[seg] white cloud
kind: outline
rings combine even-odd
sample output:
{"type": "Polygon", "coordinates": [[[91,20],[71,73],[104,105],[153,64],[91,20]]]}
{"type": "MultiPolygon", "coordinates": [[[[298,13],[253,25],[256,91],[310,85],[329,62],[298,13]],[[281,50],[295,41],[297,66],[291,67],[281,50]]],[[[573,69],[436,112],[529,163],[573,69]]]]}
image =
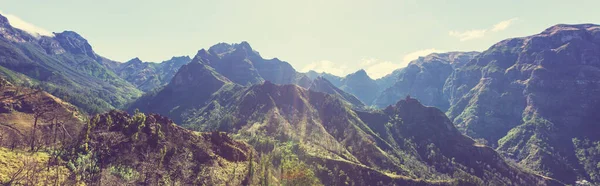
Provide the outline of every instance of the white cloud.
{"type": "Polygon", "coordinates": [[[1,14],[7,18],[11,26],[22,30],[30,34],[35,37],[40,37],[41,35],[48,36],[53,36],[53,33],[50,32],[44,29],[27,22],[16,16],[11,14],[4,14],[4,13],[0,11],[0,15],[1,14]]]}
{"type": "Polygon", "coordinates": [[[363,58],[361,61],[360,66],[363,67],[369,66],[373,64],[374,63],[378,62],[378,59],[374,58],[363,58]]]}
{"type": "Polygon", "coordinates": [[[494,26],[491,30],[491,31],[496,32],[504,30],[508,28],[512,23],[514,21],[518,20],[518,18],[513,18],[511,19],[502,21],[494,25],[494,26]]]}
{"type": "Polygon", "coordinates": [[[380,61],[382,62],[377,62],[373,64],[366,68],[365,69],[365,70],[369,76],[373,79],[377,79],[382,77],[386,75],[391,73],[392,71],[397,69],[401,67],[399,66],[401,65],[393,63],[390,61],[380,61]]]}
{"type": "MultiPolygon", "coordinates": [[[[375,58],[363,58],[358,65],[358,66],[366,71],[369,76],[373,79],[377,79],[389,74],[395,70],[404,67],[408,65],[410,61],[417,59],[419,57],[428,55],[432,53],[440,53],[444,51],[433,48],[428,49],[418,50],[404,55],[401,62],[395,62],[386,60],[382,60],[375,58]]],[[[326,72],[338,76],[343,77],[358,70],[354,68],[349,68],[345,65],[340,65],[328,60],[322,60],[320,61],[311,63],[306,65],[302,68],[301,72],[307,72],[311,70],[318,72],[326,72]]]]}
{"type": "Polygon", "coordinates": [[[428,49],[420,50],[405,54],[403,57],[401,63],[389,61],[385,61],[374,58],[367,58],[362,60],[360,64],[362,68],[366,71],[369,76],[374,79],[377,79],[389,74],[395,70],[400,68],[405,67],[412,61],[420,57],[428,55],[432,53],[440,53],[445,52],[444,51],[433,48],[428,49]]]}
{"type": "Polygon", "coordinates": [[[451,36],[456,37],[460,39],[460,41],[465,41],[480,38],[484,37],[484,36],[487,31],[488,30],[482,29],[478,29],[480,30],[471,30],[462,32],[454,31],[450,31],[449,34],[451,36]]]}
{"type": "Polygon", "coordinates": [[[348,68],[346,65],[337,65],[330,61],[326,60],[321,60],[323,61],[314,62],[307,65],[302,68],[302,71],[305,72],[312,70],[321,73],[321,72],[325,72],[338,76],[344,76],[349,73],[347,72],[348,68]]]}
{"type": "Polygon", "coordinates": [[[493,26],[492,28],[488,29],[474,29],[466,31],[461,32],[459,31],[451,31],[450,30],[449,35],[454,37],[459,38],[460,41],[466,41],[474,39],[483,38],[487,32],[497,32],[502,31],[508,28],[514,21],[518,20],[518,18],[510,18],[512,19],[505,20],[498,23],[493,26]]]}
{"type": "Polygon", "coordinates": [[[431,49],[427,49],[415,51],[407,54],[403,56],[403,62],[402,67],[407,66],[410,61],[414,60],[420,57],[428,55],[432,53],[441,53],[445,51],[438,50],[434,48],[429,48],[431,49]]]}

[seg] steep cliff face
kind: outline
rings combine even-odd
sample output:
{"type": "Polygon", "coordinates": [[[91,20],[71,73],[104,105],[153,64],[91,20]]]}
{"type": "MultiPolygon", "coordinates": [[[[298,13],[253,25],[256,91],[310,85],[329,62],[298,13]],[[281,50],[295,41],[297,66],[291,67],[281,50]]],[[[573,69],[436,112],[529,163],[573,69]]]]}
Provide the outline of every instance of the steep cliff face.
{"type": "MultiPolygon", "coordinates": [[[[396,78],[391,86],[384,89],[374,102],[375,107],[382,108],[395,103],[400,99],[409,95],[420,100],[424,105],[433,106],[445,111],[450,107],[450,103],[443,94],[443,89],[447,79],[455,68],[459,68],[479,54],[478,52],[450,52],[452,53],[431,54],[413,61],[406,67],[398,71],[390,74],[396,78]]],[[[385,79],[380,81],[386,81],[385,79]]]]}
{"type": "Polygon", "coordinates": [[[597,153],[582,153],[594,149],[590,146],[600,140],[598,117],[595,112],[600,106],[600,57],[600,27],[596,25],[556,25],[539,34],[527,37],[505,40],[493,46],[450,76],[444,89],[451,101],[452,106],[447,114],[463,132],[475,138],[484,138],[491,146],[496,146],[510,157],[517,159],[518,163],[571,184],[580,179],[599,181],[599,168],[590,166],[590,159],[597,159],[597,153]],[[587,146],[577,141],[587,139],[587,146]]]}

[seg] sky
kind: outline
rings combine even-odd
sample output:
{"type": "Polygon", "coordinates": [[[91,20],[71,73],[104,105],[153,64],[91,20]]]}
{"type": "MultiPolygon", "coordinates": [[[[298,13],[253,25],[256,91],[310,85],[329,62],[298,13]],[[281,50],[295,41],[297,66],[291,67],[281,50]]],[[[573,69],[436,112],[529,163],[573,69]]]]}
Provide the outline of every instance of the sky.
{"type": "Polygon", "coordinates": [[[407,65],[411,60],[435,52],[460,51],[483,51],[495,43],[507,38],[527,36],[538,33],[551,26],[561,23],[571,24],[588,23],[600,24],[600,0],[507,0],[499,1],[477,0],[377,0],[365,1],[343,0],[304,0],[300,1],[276,0],[191,0],[166,1],[162,0],[105,0],[101,1],[83,0],[0,0],[0,14],[6,16],[12,24],[36,34],[46,35],[67,30],[75,31],[87,39],[98,54],[122,62],[138,57],[144,61],[159,62],[178,56],[188,55],[193,57],[197,51],[221,42],[234,43],[246,41],[265,58],[278,58],[288,62],[300,71],[314,70],[320,72],[327,72],[341,76],[363,69],[373,78],[378,78],[407,65]]]}

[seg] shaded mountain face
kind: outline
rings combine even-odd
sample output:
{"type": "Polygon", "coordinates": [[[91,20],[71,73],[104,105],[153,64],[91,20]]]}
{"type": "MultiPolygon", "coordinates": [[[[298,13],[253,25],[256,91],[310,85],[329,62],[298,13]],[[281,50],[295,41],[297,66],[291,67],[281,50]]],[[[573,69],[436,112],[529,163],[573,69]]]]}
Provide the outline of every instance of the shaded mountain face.
{"type": "Polygon", "coordinates": [[[13,83],[39,86],[44,90],[91,113],[99,112],[114,108],[120,108],[126,103],[140,96],[141,92],[132,85],[115,75],[107,66],[115,62],[99,56],[92,49],[88,42],[75,32],[69,31],[57,33],[52,37],[44,36],[34,37],[23,31],[12,27],[1,14],[3,22],[0,26],[0,73],[13,83]]]}
{"type": "Polygon", "coordinates": [[[345,91],[354,95],[364,103],[370,105],[379,93],[379,87],[376,82],[376,81],[370,78],[365,71],[362,69],[354,73],[348,75],[342,79],[341,84],[342,84],[339,88],[345,91]]]}
{"type": "Polygon", "coordinates": [[[379,87],[380,87],[381,91],[383,91],[392,86],[399,78],[401,71],[402,73],[403,68],[400,68],[393,71],[390,74],[386,75],[385,76],[375,80],[379,87]]]}
{"type": "Polygon", "coordinates": [[[266,80],[278,84],[297,84],[301,86],[306,87],[310,85],[310,80],[304,74],[296,72],[296,70],[288,63],[280,60],[276,58],[272,59],[265,59],[261,57],[259,53],[253,50],[247,42],[241,42],[243,43],[230,45],[231,44],[222,43],[215,45],[206,50],[203,49],[197,53],[203,63],[212,67],[218,72],[229,79],[233,82],[244,86],[261,83],[266,80]]]}
{"type": "Polygon", "coordinates": [[[454,70],[455,68],[459,68],[479,54],[478,52],[453,52],[449,53],[431,54],[413,61],[406,67],[393,72],[389,77],[385,77],[378,81],[384,86],[390,82],[395,82],[389,87],[384,89],[380,95],[379,94],[373,104],[379,108],[383,108],[396,102],[400,99],[409,95],[420,100],[423,104],[436,107],[444,111],[450,107],[450,104],[443,94],[443,91],[446,80],[454,70]]]}
{"type": "Polygon", "coordinates": [[[93,173],[87,178],[86,183],[100,183],[104,185],[139,184],[162,185],[166,184],[183,185],[246,185],[249,181],[248,172],[252,154],[252,148],[247,144],[233,140],[224,133],[217,132],[207,133],[196,133],[177,126],[169,119],[155,114],[147,115],[139,113],[132,116],[124,112],[113,111],[93,117],[83,131],[80,139],[74,143],[71,151],[65,158],[70,159],[81,159],[92,158],[93,167],[97,167],[97,170],[83,170],[78,176],[93,173]]]}
{"type": "Polygon", "coordinates": [[[556,25],[539,34],[527,37],[509,39],[499,42],[455,72],[450,76],[444,91],[449,97],[452,105],[447,114],[463,132],[475,138],[484,138],[491,146],[496,146],[508,156],[517,160],[520,164],[570,184],[578,180],[590,180],[596,183],[600,182],[600,169],[597,165],[599,160],[600,126],[597,121],[600,119],[596,113],[600,107],[600,49],[600,25],[556,25]]]}
{"type": "Polygon", "coordinates": [[[369,113],[363,112],[357,112],[359,117],[369,125],[378,136],[391,146],[396,151],[401,150],[400,154],[407,153],[412,155],[438,171],[454,175],[466,173],[477,177],[484,181],[484,185],[560,185],[559,182],[522,170],[515,165],[506,162],[494,149],[477,143],[470,138],[461,134],[443,112],[436,108],[424,106],[415,99],[409,97],[383,110],[369,113]]]}
{"type": "Polygon", "coordinates": [[[225,91],[232,91],[241,87],[215,71],[212,67],[200,62],[198,54],[190,63],[183,65],[171,80],[169,84],[161,88],[149,92],[131,104],[128,110],[131,111],[138,109],[143,112],[150,113],[157,113],[170,116],[176,123],[181,123],[184,112],[206,104],[212,94],[222,89],[225,91]]]}
{"type": "Polygon", "coordinates": [[[319,73],[315,71],[309,70],[311,71],[306,72],[305,75],[312,80],[313,80],[319,77],[322,77],[327,80],[331,83],[337,87],[343,86],[342,85],[342,77],[337,76],[325,72],[319,73]]]}
{"type": "Polygon", "coordinates": [[[312,91],[319,92],[321,92],[329,94],[336,96],[341,99],[350,103],[353,107],[357,108],[361,108],[365,106],[360,100],[351,94],[345,92],[335,86],[326,79],[323,77],[316,77],[312,82],[308,89],[312,91]]]}
{"type": "Polygon", "coordinates": [[[127,62],[119,64],[114,70],[117,75],[134,85],[140,90],[146,92],[151,90],[165,85],[169,83],[173,77],[180,67],[190,62],[192,60],[187,56],[182,56],[180,57],[173,57],[169,60],[160,63],[146,62],[142,62],[139,58],[135,58],[127,62]]]}

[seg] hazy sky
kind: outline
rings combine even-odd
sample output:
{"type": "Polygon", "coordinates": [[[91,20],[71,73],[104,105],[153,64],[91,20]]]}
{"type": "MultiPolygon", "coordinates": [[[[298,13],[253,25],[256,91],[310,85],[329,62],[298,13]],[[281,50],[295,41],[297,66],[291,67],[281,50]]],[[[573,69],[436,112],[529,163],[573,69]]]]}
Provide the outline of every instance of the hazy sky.
{"type": "Polygon", "coordinates": [[[417,56],[439,51],[482,51],[502,39],[536,34],[553,25],[560,23],[600,23],[600,0],[508,0],[498,1],[476,0],[382,0],[360,1],[336,0],[307,0],[297,1],[275,0],[213,0],[209,1],[189,0],[168,1],[160,0],[105,0],[101,1],[83,0],[0,0],[0,10],[12,23],[31,30],[55,32],[73,30],[85,37],[99,54],[118,61],[126,61],[137,56],[144,61],[160,62],[175,56],[188,55],[193,56],[200,48],[207,48],[219,42],[236,43],[246,41],[265,58],[276,57],[290,63],[299,71],[311,69],[344,75],[363,68],[374,78],[380,77],[406,64],[417,56]]]}

